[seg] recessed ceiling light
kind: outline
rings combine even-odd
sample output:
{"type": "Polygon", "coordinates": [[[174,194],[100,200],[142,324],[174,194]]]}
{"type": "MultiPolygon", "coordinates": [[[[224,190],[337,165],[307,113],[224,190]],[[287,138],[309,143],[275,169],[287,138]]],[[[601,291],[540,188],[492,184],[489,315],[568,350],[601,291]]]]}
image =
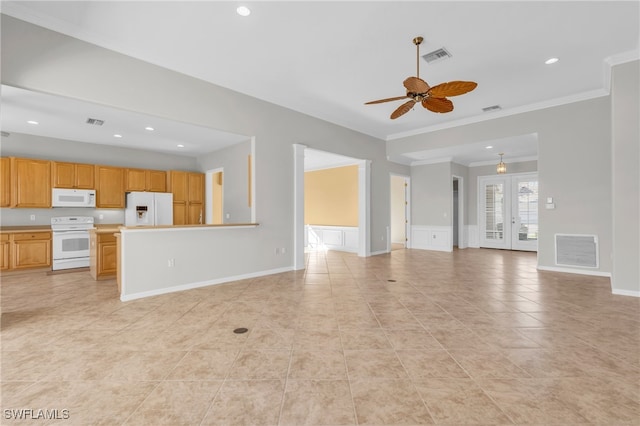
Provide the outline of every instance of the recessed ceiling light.
{"type": "Polygon", "coordinates": [[[184,145],[182,144],[178,144],[177,147],[180,148],[184,148],[184,145]]]}
{"type": "Polygon", "coordinates": [[[38,125],[39,123],[39,122],[32,120],[27,121],[28,124],[34,125],[38,125]]]}
{"type": "Polygon", "coordinates": [[[146,129],[145,130],[149,131],[153,131],[156,130],[152,127],[148,126],[144,128],[146,129]]]}
{"type": "Polygon", "coordinates": [[[555,57],[554,57],[547,59],[545,62],[545,64],[550,65],[555,63],[559,61],[559,59],[555,57]]]}
{"type": "Polygon", "coordinates": [[[491,149],[494,147],[490,145],[485,147],[487,149],[491,149]]]}
{"type": "Polygon", "coordinates": [[[236,10],[237,13],[241,16],[245,17],[250,15],[251,14],[251,10],[248,7],[244,6],[239,6],[236,10]]]}
{"type": "Polygon", "coordinates": [[[122,138],[122,135],[120,134],[114,134],[113,136],[116,138],[122,138]]]}

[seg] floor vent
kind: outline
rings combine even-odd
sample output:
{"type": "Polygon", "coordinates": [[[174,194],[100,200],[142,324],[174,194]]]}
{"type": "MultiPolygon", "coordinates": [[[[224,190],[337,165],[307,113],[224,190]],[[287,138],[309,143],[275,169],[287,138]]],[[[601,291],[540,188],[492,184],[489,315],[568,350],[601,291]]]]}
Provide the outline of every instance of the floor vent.
{"type": "Polygon", "coordinates": [[[556,265],[563,266],[571,266],[597,268],[599,255],[598,252],[598,240],[596,235],[559,234],[555,234],[555,243],[556,265]]]}

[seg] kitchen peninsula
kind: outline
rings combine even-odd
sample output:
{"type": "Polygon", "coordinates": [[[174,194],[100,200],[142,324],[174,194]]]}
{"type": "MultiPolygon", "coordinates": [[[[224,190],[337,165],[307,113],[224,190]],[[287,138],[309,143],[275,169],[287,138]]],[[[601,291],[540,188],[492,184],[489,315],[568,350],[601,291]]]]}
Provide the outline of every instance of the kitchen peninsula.
{"type": "MultiPolygon", "coordinates": [[[[116,231],[103,229],[95,232],[96,238],[103,235],[113,235],[116,242],[117,277],[121,300],[123,301],[196,288],[242,279],[282,272],[291,268],[272,270],[257,270],[247,273],[245,258],[261,256],[256,251],[254,241],[260,237],[259,223],[238,223],[217,225],[182,225],[119,227],[116,231]]],[[[284,255],[284,249],[274,251],[274,255],[284,255]]],[[[105,257],[110,259],[114,256],[103,252],[105,257]]]]}

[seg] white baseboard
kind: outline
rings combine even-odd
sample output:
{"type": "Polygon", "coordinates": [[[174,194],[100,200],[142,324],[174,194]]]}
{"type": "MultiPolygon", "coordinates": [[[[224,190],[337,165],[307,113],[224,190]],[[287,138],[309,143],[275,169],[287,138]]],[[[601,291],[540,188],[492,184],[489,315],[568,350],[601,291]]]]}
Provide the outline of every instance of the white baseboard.
{"type": "Polygon", "coordinates": [[[370,255],[371,256],[379,255],[384,254],[386,254],[390,252],[391,251],[385,250],[378,250],[380,251],[371,252],[370,255]]]}
{"type": "Polygon", "coordinates": [[[124,302],[127,301],[154,296],[193,289],[214,285],[247,279],[287,272],[294,270],[292,265],[291,267],[286,267],[252,273],[239,275],[192,283],[169,287],[126,295],[121,295],[120,300],[124,302]]]}
{"type": "Polygon", "coordinates": [[[636,297],[640,297],[640,291],[635,291],[619,289],[612,289],[612,294],[616,295],[629,296],[636,297]]]}
{"type": "Polygon", "coordinates": [[[537,268],[538,270],[567,273],[584,275],[604,277],[611,277],[611,273],[609,272],[595,271],[579,269],[568,268],[560,267],[556,267],[542,266],[538,265],[537,268]]]}

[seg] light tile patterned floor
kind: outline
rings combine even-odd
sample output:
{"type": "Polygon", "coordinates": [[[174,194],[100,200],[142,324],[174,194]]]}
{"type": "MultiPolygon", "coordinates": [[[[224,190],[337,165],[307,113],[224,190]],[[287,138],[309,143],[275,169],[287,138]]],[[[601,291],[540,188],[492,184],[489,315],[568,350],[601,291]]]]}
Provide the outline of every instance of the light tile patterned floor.
{"type": "Polygon", "coordinates": [[[58,410],[57,415],[70,418],[51,422],[68,425],[222,425],[477,424],[640,425],[640,299],[611,295],[609,279],[536,271],[536,254],[470,248],[448,253],[408,250],[367,258],[334,252],[307,254],[307,271],[281,274],[123,303],[117,299],[115,281],[93,282],[87,272],[53,275],[35,273],[2,277],[2,424],[50,424],[44,420],[14,421],[15,410],[58,410]],[[248,334],[233,334],[236,327],[248,327],[248,334]]]}

